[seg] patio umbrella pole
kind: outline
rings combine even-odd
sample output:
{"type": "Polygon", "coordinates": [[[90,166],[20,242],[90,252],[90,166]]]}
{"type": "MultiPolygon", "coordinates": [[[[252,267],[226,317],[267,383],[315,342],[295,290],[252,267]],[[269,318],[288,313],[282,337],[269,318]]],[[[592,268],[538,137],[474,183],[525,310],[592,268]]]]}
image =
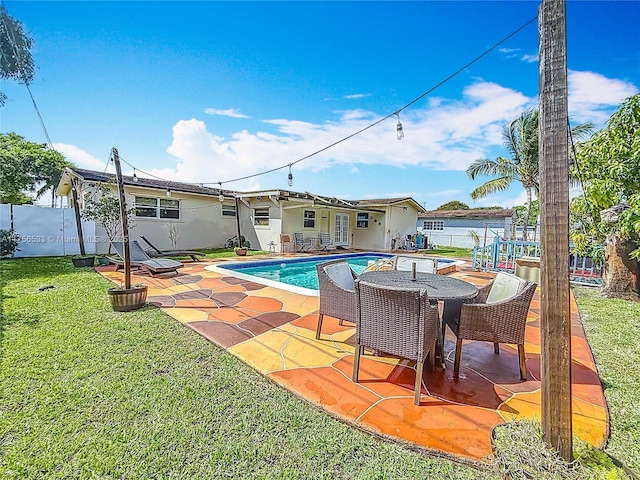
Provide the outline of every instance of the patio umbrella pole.
{"type": "Polygon", "coordinates": [[[128,228],[128,221],[126,207],[126,201],[122,177],[119,155],[116,147],[112,147],[112,157],[116,171],[116,177],[119,195],[119,200],[121,215],[122,227],[124,263],[125,289],[131,289],[131,274],[130,251],[128,228]]]}

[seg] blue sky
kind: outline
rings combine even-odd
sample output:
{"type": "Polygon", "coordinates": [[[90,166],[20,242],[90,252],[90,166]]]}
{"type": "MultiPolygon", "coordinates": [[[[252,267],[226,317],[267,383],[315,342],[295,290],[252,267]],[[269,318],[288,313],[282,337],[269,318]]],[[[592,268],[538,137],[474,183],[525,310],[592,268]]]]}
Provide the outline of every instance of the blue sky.
{"type": "MultiPolygon", "coordinates": [[[[294,187],[287,187],[287,169],[237,182],[226,181],[286,165],[329,145],[402,108],[537,15],[538,1],[400,2],[47,2],[5,1],[8,12],[25,24],[35,41],[34,58],[38,68],[31,88],[54,146],[78,166],[103,171],[113,145],[127,163],[166,180],[198,183],[223,182],[223,188],[242,190],[282,188],[352,199],[410,196],[430,210],[454,199],[476,206],[524,204],[520,186],[474,203],[468,193],[483,182],[470,180],[464,171],[476,158],[506,155],[500,137],[501,127],[538,102],[538,29],[535,21],[512,38],[400,114],[406,138],[397,141],[395,116],[359,135],[293,166],[294,187]]],[[[591,121],[601,128],[619,103],[640,90],[640,2],[567,1],[569,112],[574,121],[591,121]]],[[[25,87],[5,80],[0,87],[10,98],[0,112],[0,131],[17,133],[32,141],[45,142],[45,137],[25,87]]]]}

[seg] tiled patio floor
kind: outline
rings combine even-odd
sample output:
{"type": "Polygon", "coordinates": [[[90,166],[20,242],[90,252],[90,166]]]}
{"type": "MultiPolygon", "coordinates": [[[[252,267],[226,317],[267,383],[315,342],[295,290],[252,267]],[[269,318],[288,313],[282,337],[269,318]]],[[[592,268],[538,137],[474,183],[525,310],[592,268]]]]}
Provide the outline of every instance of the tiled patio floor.
{"type": "MultiPolygon", "coordinates": [[[[149,284],[148,301],[290,391],[339,418],[372,433],[412,443],[429,450],[477,461],[490,453],[490,430],[495,425],[510,419],[540,417],[540,298],[538,289],[532,303],[526,335],[526,353],[529,378],[524,383],[519,380],[517,351],[509,345],[502,345],[500,355],[493,354],[493,344],[485,342],[464,342],[459,379],[453,377],[453,337],[447,337],[445,348],[448,368],[424,372],[421,406],[413,405],[414,365],[402,360],[365,355],[361,361],[360,384],[351,382],[354,326],[338,326],[337,320],[325,316],[321,341],[315,341],[318,299],[207,271],[207,262],[185,263],[174,278],[156,278],[134,275],[133,282],[149,284]]],[[[572,296],[572,365],[574,434],[596,446],[603,447],[608,435],[609,423],[605,400],[593,358],[572,296]]],[[[480,285],[486,284],[493,275],[473,271],[464,266],[452,276],[480,285]]],[[[120,284],[123,273],[111,271],[111,267],[97,267],[98,272],[120,284]]]]}

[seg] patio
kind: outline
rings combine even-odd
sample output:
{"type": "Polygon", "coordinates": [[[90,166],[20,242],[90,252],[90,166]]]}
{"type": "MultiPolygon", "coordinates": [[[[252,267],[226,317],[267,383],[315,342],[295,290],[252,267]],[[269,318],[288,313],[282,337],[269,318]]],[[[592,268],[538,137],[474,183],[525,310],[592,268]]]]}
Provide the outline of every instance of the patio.
{"type": "MultiPolygon", "coordinates": [[[[364,356],[361,361],[361,384],[351,383],[354,326],[338,326],[337,320],[325,316],[322,340],[314,340],[318,298],[304,296],[204,270],[208,262],[186,263],[180,270],[180,275],[172,278],[156,278],[134,275],[133,282],[149,284],[149,302],[234,355],[286,389],[342,420],[374,434],[411,444],[432,452],[477,461],[491,452],[489,434],[492,427],[509,419],[540,417],[540,368],[539,289],[535,295],[529,314],[526,350],[529,379],[525,382],[519,381],[516,349],[506,346],[495,356],[491,343],[471,342],[464,346],[459,380],[454,379],[452,370],[453,342],[449,337],[445,347],[448,369],[425,372],[421,405],[413,405],[414,366],[398,359],[364,356]]],[[[594,361],[580,322],[575,302],[572,297],[573,417],[574,434],[598,447],[602,447],[608,437],[609,421],[604,397],[594,361]]],[[[467,264],[451,275],[481,286],[489,282],[494,274],[475,272],[467,264]]],[[[120,284],[123,274],[108,267],[97,267],[98,272],[120,284]]]]}

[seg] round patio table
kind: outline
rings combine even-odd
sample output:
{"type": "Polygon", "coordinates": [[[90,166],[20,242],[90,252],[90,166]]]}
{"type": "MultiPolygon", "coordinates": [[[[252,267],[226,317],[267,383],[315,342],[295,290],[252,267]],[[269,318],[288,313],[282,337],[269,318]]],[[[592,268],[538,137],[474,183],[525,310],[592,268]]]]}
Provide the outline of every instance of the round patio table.
{"type": "Polygon", "coordinates": [[[413,280],[411,271],[382,270],[384,271],[372,271],[362,273],[359,278],[362,280],[375,285],[386,287],[397,287],[409,290],[416,289],[426,289],[429,299],[440,300],[461,300],[473,298],[477,295],[478,291],[477,287],[472,284],[462,280],[442,275],[416,272],[416,280],[413,280]]]}
{"type": "MultiPolygon", "coordinates": [[[[449,309],[453,315],[455,308],[458,312],[458,316],[464,300],[474,298],[479,293],[476,286],[465,281],[443,275],[417,272],[415,280],[411,271],[382,270],[365,272],[360,275],[359,279],[371,284],[383,287],[394,287],[409,290],[426,289],[429,300],[448,301],[449,309]]],[[[445,368],[444,353],[444,324],[438,321],[437,348],[443,370],[445,368]]]]}

